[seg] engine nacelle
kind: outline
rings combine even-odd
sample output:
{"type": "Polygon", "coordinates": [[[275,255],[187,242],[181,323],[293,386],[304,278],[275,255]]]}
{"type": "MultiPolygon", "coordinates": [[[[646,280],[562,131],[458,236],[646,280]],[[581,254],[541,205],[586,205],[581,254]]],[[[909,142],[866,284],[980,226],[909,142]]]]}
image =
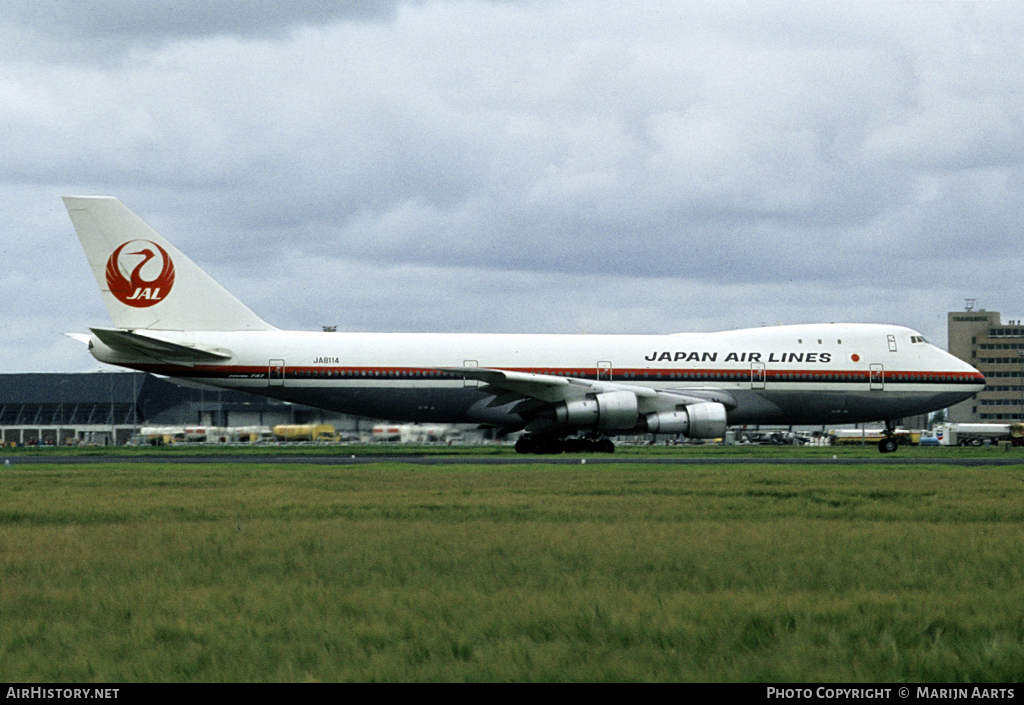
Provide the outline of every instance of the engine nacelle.
{"type": "Polygon", "coordinates": [[[691,438],[718,438],[725,435],[727,422],[725,405],[715,402],[705,402],[688,405],[682,410],[646,414],[647,430],[652,433],[681,434],[691,438]]]}
{"type": "Polygon", "coordinates": [[[559,423],[575,427],[596,428],[607,430],[626,430],[636,428],[638,421],[638,400],[634,393],[626,391],[614,391],[597,394],[593,399],[580,399],[561,403],[555,407],[556,419],[559,423]]]}

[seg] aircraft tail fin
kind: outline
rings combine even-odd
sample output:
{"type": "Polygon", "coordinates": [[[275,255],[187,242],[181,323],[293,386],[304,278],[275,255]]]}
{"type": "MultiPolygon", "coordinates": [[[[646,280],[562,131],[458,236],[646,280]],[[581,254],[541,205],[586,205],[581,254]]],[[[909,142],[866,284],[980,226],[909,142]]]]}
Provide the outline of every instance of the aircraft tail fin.
{"type": "Polygon", "coordinates": [[[260,318],[117,199],[110,197],[63,197],[64,202],[116,327],[123,329],[182,330],[274,330],[272,326],[260,318]]]}

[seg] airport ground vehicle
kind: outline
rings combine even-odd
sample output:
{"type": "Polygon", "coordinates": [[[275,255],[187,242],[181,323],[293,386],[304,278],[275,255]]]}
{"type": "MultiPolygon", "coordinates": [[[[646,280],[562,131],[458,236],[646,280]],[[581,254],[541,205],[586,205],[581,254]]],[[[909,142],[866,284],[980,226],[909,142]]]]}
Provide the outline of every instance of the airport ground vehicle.
{"type": "MultiPolygon", "coordinates": [[[[863,428],[861,429],[836,429],[830,432],[831,445],[855,445],[878,444],[885,436],[885,428],[863,428]]],[[[919,445],[921,432],[904,429],[894,429],[892,436],[899,445],[919,445]]]]}
{"type": "Polygon", "coordinates": [[[440,424],[408,424],[383,423],[372,426],[370,440],[376,443],[449,443],[461,441],[463,435],[462,430],[455,426],[440,424]]]}
{"type": "Polygon", "coordinates": [[[933,430],[940,446],[979,446],[987,444],[994,444],[1004,441],[1016,446],[1024,445],[1024,423],[942,423],[936,425],[933,430]]]}
{"type": "Polygon", "coordinates": [[[165,445],[191,443],[253,443],[268,440],[270,436],[270,429],[260,426],[249,426],[227,427],[199,425],[190,426],[144,426],[139,429],[140,440],[151,445],[165,445]]]}
{"type": "Polygon", "coordinates": [[[333,425],[325,424],[282,424],[273,426],[272,432],[275,440],[287,442],[337,442],[339,438],[333,425]]]}

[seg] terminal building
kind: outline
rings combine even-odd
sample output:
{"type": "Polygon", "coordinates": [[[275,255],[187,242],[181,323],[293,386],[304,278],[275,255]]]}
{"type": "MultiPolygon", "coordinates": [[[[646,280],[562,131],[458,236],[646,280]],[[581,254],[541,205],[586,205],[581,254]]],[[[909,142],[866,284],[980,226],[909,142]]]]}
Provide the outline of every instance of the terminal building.
{"type": "Polygon", "coordinates": [[[332,424],[339,433],[359,433],[362,427],[369,428],[369,421],[238,392],[203,387],[139,372],[105,372],[77,374],[51,373],[0,374],[0,441],[4,445],[125,445],[142,426],[181,425],[212,426],[273,426],[279,424],[332,424]]]}
{"type": "Polygon", "coordinates": [[[948,312],[948,352],[975,367],[986,377],[986,388],[972,398],[949,408],[949,421],[957,423],[994,423],[1024,420],[1024,321],[1012,320],[1004,323],[999,312],[974,309],[974,301],[969,299],[964,311],[948,312]]]}

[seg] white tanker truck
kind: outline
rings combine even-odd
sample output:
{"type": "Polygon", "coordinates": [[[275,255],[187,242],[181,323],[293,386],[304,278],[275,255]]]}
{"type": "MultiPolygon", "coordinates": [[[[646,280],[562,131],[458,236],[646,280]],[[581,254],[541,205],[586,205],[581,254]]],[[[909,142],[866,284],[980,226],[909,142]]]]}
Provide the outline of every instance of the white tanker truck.
{"type": "Polygon", "coordinates": [[[1001,441],[1008,441],[1015,446],[1024,444],[1024,423],[941,423],[932,428],[939,445],[950,446],[980,446],[986,443],[995,444],[1001,441]]]}

